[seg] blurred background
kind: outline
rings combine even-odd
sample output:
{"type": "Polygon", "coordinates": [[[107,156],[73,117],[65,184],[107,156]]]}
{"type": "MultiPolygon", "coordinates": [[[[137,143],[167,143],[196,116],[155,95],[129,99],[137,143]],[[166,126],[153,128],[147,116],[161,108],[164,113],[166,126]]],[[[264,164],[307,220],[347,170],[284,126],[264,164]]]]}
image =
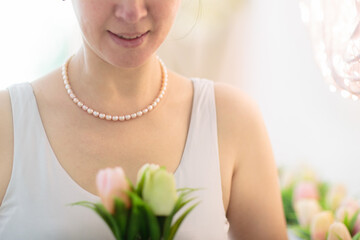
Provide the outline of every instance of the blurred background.
{"type": "MultiPolygon", "coordinates": [[[[183,0],[176,22],[167,40],[159,50],[159,54],[168,67],[188,77],[203,77],[218,82],[226,82],[241,89],[256,100],[262,112],[269,134],[278,166],[295,166],[300,163],[307,163],[315,168],[322,178],[328,181],[345,183],[353,195],[360,196],[359,172],[360,166],[360,102],[342,98],[340,94],[330,92],[328,85],[324,80],[315,61],[308,29],[301,20],[298,1],[280,0],[202,0],[200,7],[198,1],[190,0],[183,0]]],[[[81,39],[76,20],[73,14],[70,1],[59,1],[40,0],[36,1],[18,0],[16,1],[1,1],[0,6],[0,27],[1,31],[0,58],[1,73],[0,90],[17,82],[32,81],[59,66],[80,47],[81,39]]]]}

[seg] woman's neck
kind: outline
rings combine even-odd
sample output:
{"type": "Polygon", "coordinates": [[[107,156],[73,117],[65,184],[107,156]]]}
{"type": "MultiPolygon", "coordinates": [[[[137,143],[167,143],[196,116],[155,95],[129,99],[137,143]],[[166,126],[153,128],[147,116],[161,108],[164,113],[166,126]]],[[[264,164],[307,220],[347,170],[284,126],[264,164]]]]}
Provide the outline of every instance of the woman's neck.
{"type": "Polygon", "coordinates": [[[158,61],[154,55],[141,66],[134,68],[118,68],[106,62],[100,58],[90,50],[81,49],[73,58],[69,65],[69,81],[74,91],[81,100],[82,96],[87,98],[91,97],[91,101],[106,108],[104,111],[112,111],[120,109],[127,111],[136,111],[150,103],[157,95],[161,86],[161,69],[158,61]]]}

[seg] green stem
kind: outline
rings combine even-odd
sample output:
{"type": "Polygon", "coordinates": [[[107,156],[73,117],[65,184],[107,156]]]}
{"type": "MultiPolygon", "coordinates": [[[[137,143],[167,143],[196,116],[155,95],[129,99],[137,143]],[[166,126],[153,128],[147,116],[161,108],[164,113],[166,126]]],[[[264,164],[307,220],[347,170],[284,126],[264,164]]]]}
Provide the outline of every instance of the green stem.
{"type": "Polygon", "coordinates": [[[163,237],[164,233],[164,229],[165,223],[167,216],[157,216],[158,221],[160,228],[161,237],[163,237]]]}

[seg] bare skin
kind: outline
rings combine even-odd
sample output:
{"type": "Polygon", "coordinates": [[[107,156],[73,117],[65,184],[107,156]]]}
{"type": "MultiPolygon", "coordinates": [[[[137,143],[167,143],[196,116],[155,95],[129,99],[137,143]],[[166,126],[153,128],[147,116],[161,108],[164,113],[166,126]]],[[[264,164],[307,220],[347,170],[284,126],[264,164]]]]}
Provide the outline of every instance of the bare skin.
{"type": "MultiPolygon", "coordinates": [[[[137,170],[147,161],[166,166],[169,171],[174,172],[179,164],[185,145],[191,114],[193,95],[193,88],[190,80],[170,71],[168,92],[156,110],[138,119],[118,124],[97,119],[86,114],[73,104],[65,91],[61,78],[61,73],[59,69],[32,83],[43,124],[51,146],[59,162],[73,180],[90,193],[96,194],[95,177],[98,170],[107,167],[122,166],[131,180],[135,182],[137,170]]],[[[283,218],[275,166],[270,145],[260,114],[252,101],[237,89],[226,84],[215,83],[215,91],[218,131],[218,140],[224,208],[231,226],[230,232],[234,239],[286,239],[285,223],[283,218]]],[[[0,202],[2,202],[11,174],[13,154],[13,132],[11,108],[8,91],[0,91],[0,130],[0,202]]]]}

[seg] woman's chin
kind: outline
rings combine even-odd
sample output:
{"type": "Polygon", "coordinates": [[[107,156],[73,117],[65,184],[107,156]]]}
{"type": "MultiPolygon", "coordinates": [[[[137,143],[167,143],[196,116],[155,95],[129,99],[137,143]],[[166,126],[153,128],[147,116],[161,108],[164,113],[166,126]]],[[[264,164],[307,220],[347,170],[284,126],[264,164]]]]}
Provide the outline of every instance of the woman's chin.
{"type": "Polygon", "coordinates": [[[109,63],[116,67],[121,68],[135,68],[143,66],[145,64],[149,61],[154,57],[154,53],[152,54],[134,54],[134,55],[127,53],[128,54],[120,55],[116,55],[114,56],[113,54],[107,58],[109,63]]]}

